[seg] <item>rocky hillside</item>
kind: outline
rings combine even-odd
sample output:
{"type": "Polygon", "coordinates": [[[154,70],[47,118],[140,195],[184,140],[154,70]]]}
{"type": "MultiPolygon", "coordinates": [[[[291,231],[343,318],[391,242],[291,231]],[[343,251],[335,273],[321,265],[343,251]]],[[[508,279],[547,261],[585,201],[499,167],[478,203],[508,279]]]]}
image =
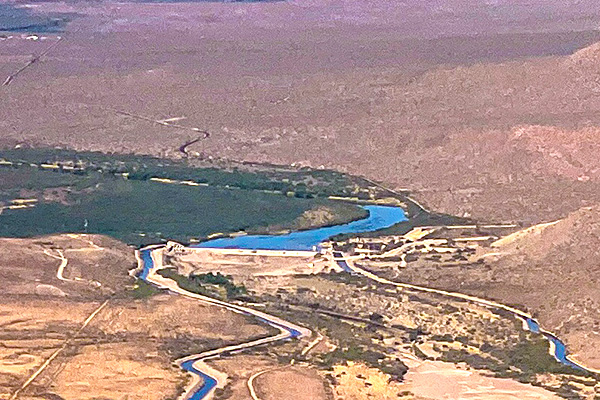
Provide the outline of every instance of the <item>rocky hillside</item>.
{"type": "Polygon", "coordinates": [[[547,225],[499,245],[493,250],[503,253],[497,260],[489,263],[492,273],[489,294],[517,303],[526,305],[537,315],[544,326],[555,331],[568,343],[569,347],[578,357],[596,368],[600,368],[600,292],[600,206],[581,208],[555,224],[547,225]]]}
{"type": "MultiPolygon", "coordinates": [[[[598,74],[598,2],[591,0],[560,2],[471,1],[401,2],[372,1],[367,3],[314,1],[300,7],[294,2],[235,4],[239,12],[225,12],[219,4],[192,3],[155,7],[135,3],[103,14],[101,8],[87,9],[77,23],[81,28],[4,90],[8,94],[0,98],[0,144],[44,145],[124,153],[133,152],[178,157],[180,145],[196,138],[191,129],[173,129],[149,121],[176,117],[183,126],[210,130],[211,136],[188,147],[189,154],[208,159],[221,158],[334,168],[385,182],[389,186],[412,189],[420,202],[440,211],[486,220],[534,223],[560,218],[573,211],[600,201],[595,138],[600,127],[600,104],[598,74]],[[154,21],[167,13],[160,31],[154,21]]],[[[44,49],[43,42],[6,40],[7,59],[0,62],[7,74],[44,49]]]]}

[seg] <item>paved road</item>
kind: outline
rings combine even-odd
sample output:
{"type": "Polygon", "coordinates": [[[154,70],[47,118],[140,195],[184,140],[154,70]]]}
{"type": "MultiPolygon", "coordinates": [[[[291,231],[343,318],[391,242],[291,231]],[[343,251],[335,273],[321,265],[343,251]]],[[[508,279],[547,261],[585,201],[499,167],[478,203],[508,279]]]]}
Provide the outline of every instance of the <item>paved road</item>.
{"type": "Polygon", "coordinates": [[[56,276],[59,280],[64,281],[72,281],[72,280],[64,277],[64,271],[68,263],[68,259],[66,258],[61,250],[57,250],[58,256],[55,255],[51,253],[49,249],[45,249],[44,248],[43,253],[53,258],[60,260],[61,262],[57,270],[56,276]]]}

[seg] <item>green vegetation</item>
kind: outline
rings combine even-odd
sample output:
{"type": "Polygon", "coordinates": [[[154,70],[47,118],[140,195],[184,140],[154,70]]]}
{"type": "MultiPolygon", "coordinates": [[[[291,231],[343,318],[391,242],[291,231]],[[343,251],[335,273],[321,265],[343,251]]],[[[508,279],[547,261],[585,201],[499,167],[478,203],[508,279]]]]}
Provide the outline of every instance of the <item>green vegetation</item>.
{"type": "Polygon", "coordinates": [[[549,352],[549,343],[542,335],[523,332],[520,332],[520,338],[519,342],[513,345],[504,347],[495,346],[485,343],[479,348],[490,356],[476,361],[471,354],[467,356],[465,361],[476,368],[485,368],[493,371],[502,377],[508,377],[528,381],[532,380],[535,375],[547,373],[556,374],[588,376],[586,372],[565,365],[557,361],[549,352]]]}
{"type": "Polygon", "coordinates": [[[35,197],[41,200],[36,212],[28,209],[26,215],[0,216],[0,236],[27,236],[66,232],[82,232],[87,219],[87,232],[111,235],[130,244],[140,245],[170,239],[186,242],[193,238],[201,239],[213,233],[230,233],[242,230],[251,233],[270,233],[292,229],[305,229],[348,222],[365,217],[367,213],[356,205],[330,200],[330,196],[358,199],[363,201],[394,198],[404,203],[410,220],[391,227],[379,233],[402,233],[417,225],[454,221],[453,217],[428,213],[404,196],[393,193],[361,178],[328,170],[296,169],[278,166],[228,162],[217,164],[164,159],[137,155],[120,155],[53,149],[14,149],[0,151],[0,206],[20,197],[35,197]],[[164,184],[153,182],[152,177],[187,183],[164,184]],[[321,218],[316,214],[305,214],[309,210],[320,210],[328,218],[321,218]],[[138,214],[134,217],[126,213],[133,210],[138,214]],[[61,193],[43,193],[54,189],[61,193]]]}
{"type": "Polygon", "coordinates": [[[142,280],[138,280],[135,285],[133,289],[129,292],[131,296],[135,299],[144,299],[152,296],[160,292],[160,290],[142,280]]]}
{"type": "Polygon", "coordinates": [[[322,203],[322,205],[313,207],[305,212],[297,218],[288,226],[272,226],[273,231],[280,231],[290,229],[297,231],[311,229],[315,227],[337,225],[341,221],[351,221],[366,218],[370,215],[367,210],[349,204],[344,202],[329,202],[325,203],[320,200],[315,200],[315,204],[322,203]]]}
{"type": "Polygon", "coordinates": [[[322,358],[323,362],[328,365],[333,365],[338,364],[342,361],[347,361],[364,362],[369,365],[378,365],[386,357],[385,354],[380,353],[354,345],[344,348],[338,348],[331,352],[325,354],[322,358]]]}
{"type": "Polygon", "coordinates": [[[257,190],[238,190],[225,187],[237,178],[238,187],[247,186],[244,182],[261,182],[266,184],[271,178],[262,173],[234,172],[197,168],[172,161],[163,161],[149,157],[119,156],[113,157],[92,153],[61,152],[61,157],[69,156],[71,161],[62,161],[61,167],[47,170],[29,164],[49,163],[55,165],[50,151],[30,150],[17,158],[17,150],[0,155],[3,159],[20,160],[23,165],[0,166],[0,205],[11,205],[10,200],[21,198],[38,199],[34,208],[5,211],[0,214],[0,236],[15,237],[28,237],[54,233],[79,232],[106,234],[136,246],[168,240],[187,242],[194,238],[201,239],[218,232],[225,234],[240,231],[251,233],[271,233],[286,229],[306,228],[349,222],[366,216],[365,210],[355,205],[321,198],[298,198],[257,190]],[[139,168],[151,166],[160,177],[160,165],[172,174],[180,173],[179,179],[206,176],[215,186],[189,186],[123,178],[119,171],[139,168]],[[327,210],[330,219],[322,220],[306,218],[309,210],[327,210]]]}
{"type": "Polygon", "coordinates": [[[313,317],[317,326],[323,330],[329,338],[335,338],[338,342],[338,348],[329,353],[324,354],[320,357],[320,361],[321,366],[329,368],[335,365],[349,361],[362,362],[371,367],[376,368],[397,380],[401,381],[404,375],[408,371],[408,367],[399,360],[394,357],[387,356],[387,349],[373,342],[373,338],[378,338],[380,334],[377,329],[366,329],[360,324],[345,322],[339,319],[314,315],[313,317]]]}
{"type": "MultiPolygon", "coordinates": [[[[523,331],[519,342],[514,345],[501,347],[485,343],[480,346],[481,354],[474,354],[464,349],[450,349],[443,352],[442,360],[450,362],[465,362],[473,368],[491,371],[498,377],[514,379],[524,383],[537,384],[537,375],[544,374],[551,374],[571,381],[573,376],[592,376],[585,372],[559,363],[549,352],[549,343],[544,337],[538,334],[524,333],[523,331]]],[[[546,388],[556,391],[560,396],[571,399],[578,399],[577,388],[564,383],[558,390],[551,387],[546,388]]]]}
{"type": "Polygon", "coordinates": [[[158,270],[158,274],[166,278],[174,280],[181,288],[194,293],[223,300],[247,300],[249,299],[245,285],[236,285],[231,276],[226,276],[219,273],[215,274],[211,273],[197,275],[193,274],[188,277],[178,274],[176,270],[171,268],[158,270]]]}
{"type": "MultiPolygon", "coordinates": [[[[51,188],[78,185],[83,181],[81,177],[73,174],[49,173],[44,173],[35,169],[30,167],[16,168],[9,168],[5,167],[0,170],[2,178],[0,181],[0,190],[3,192],[12,191],[16,194],[22,190],[34,190],[42,188],[51,188]]],[[[94,179],[88,179],[88,185],[91,185],[94,179]]]]}
{"type": "Polygon", "coordinates": [[[507,354],[509,360],[509,364],[518,368],[527,374],[545,373],[562,374],[575,374],[577,375],[584,374],[583,372],[567,366],[557,361],[549,352],[549,344],[547,340],[540,335],[533,336],[528,340],[524,340],[517,344],[514,348],[508,349],[508,351],[502,352],[500,350],[492,351],[491,354],[497,357],[507,354]]]}
{"type": "Polygon", "coordinates": [[[127,174],[130,180],[146,181],[154,177],[185,181],[190,181],[217,187],[234,188],[249,190],[271,191],[288,196],[302,198],[311,198],[333,196],[355,197],[367,200],[373,197],[364,183],[350,176],[329,170],[293,169],[271,166],[264,166],[242,163],[230,163],[226,165],[215,166],[211,164],[195,165],[184,160],[170,160],[138,155],[111,155],[94,152],[77,152],[69,150],[49,149],[13,149],[0,152],[0,157],[17,165],[43,164],[56,165],[59,171],[82,175],[101,173],[109,175],[118,175],[127,174]]]}
{"type": "Polygon", "coordinates": [[[199,285],[210,285],[224,288],[226,292],[226,299],[236,299],[247,295],[247,291],[244,285],[234,285],[232,276],[225,276],[218,272],[215,275],[211,272],[206,274],[191,275],[189,279],[199,285]]]}

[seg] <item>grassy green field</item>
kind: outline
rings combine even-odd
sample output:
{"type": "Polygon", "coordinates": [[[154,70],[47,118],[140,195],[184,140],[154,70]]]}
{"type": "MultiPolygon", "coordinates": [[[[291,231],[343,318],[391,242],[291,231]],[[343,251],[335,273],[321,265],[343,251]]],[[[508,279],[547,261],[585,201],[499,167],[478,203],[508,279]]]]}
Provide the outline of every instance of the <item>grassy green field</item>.
{"type": "MultiPolygon", "coordinates": [[[[35,207],[27,209],[4,209],[0,216],[0,237],[28,237],[54,233],[81,232],[105,234],[135,245],[154,243],[169,239],[187,242],[192,238],[203,238],[214,233],[228,233],[242,230],[252,233],[268,233],[275,230],[296,228],[300,226],[307,228],[304,215],[306,211],[324,208],[330,210],[335,217],[325,224],[341,223],[365,217],[366,213],[363,209],[351,204],[329,200],[325,198],[306,198],[280,193],[266,193],[259,190],[243,189],[236,187],[226,188],[219,183],[217,174],[211,170],[211,178],[216,187],[176,185],[153,182],[145,179],[126,179],[119,175],[94,170],[77,173],[62,171],[47,171],[25,163],[19,167],[0,167],[0,201],[6,206],[12,205],[11,200],[19,198],[36,198],[38,202],[35,207]]],[[[188,174],[201,174],[190,167],[185,167],[188,174]]],[[[257,175],[254,181],[266,180],[262,175],[257,175]]],[[[224,172],[224,179],[231,176],[224,172]]]]}

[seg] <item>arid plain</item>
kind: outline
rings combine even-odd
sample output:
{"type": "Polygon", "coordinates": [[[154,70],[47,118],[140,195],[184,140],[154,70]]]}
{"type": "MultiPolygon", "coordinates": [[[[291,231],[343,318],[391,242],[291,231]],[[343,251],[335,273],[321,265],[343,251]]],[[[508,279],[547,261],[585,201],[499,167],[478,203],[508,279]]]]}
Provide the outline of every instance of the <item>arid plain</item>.
{"type": "MultiPolygon", "coordinates": [[[[72,19],[63,32],[42,34],[35,40],[22,33],[5,33],[0,39],[0,82],[14,74],[36,55],[45,54],[0,88],[0,147],[49,147],[182,158],[180,147],[206,129],[211,135],[187,147],[188,157],[205,163],[222,159],[333,169],[365,177],[392,189],[407,189],[425,208],[483,222],[513,223],[521,227],[557,220],[561,222],[509,243],[485,260],[484,269],[431,267],[434,273],[420,274],[418,261],[397,275],[410,282],[479,295],[532,310],[545,326],[561,335],[578,357],[598,369],[597,338],[598,208],[600,200],[600,96],[600,3],[591,0],[539,1],[412,0],[395,2],[380,1],[313,0],[309,1],[240,3],[43,2],[4,1],[11,6],[29,5],[32,13],[71,13],[72,19]],[[152,122],[178,117],[178,128],[152,122]],[[581,319],[576,328],[568,326],[569,316],[581,319]]],[[[236,314],[194,304],[158,293],[143,301],[116,288],[134,284],[126,272],[135,266],[132,248],[106,238],[56,236],[23,242],[6,240],[0,265],[11,299],[3,303],[3,366],[11,375],[2,381],[2,395],[13,393],[34,368],[68,339],[78,351],[66,351],[27,394],[43,399],[49,389],[66,399],[79,399],[83,387],[96,398],[150,398],[131,388],[148,387],[159,398],[174,397],[185,383],[182,372],[170,365],[181,345],[200,349],[216,340],[234,341],[267,334],[267,329],[253,324],[236,314]],[[70,259],[68,274],[89,282],[83,285],[55,279],[61,258],[58,248],[70,259]],[[107,298],[112,300],[83,334],[79,324],[107,298]],[[218,326],[204,326],[191,318],[199,311],[227,321],[218,326]],[[58,306],[70,310],[66,317],[52,313],[58,306]],[[103,379],[77,374],[85,367],[103,379]],[[18,332],[27,332],[28,340],[15,342],[18,332]],[[141,377],[135,372],[143,363],[148,374],[141,377]]],[[[390,392],[376,392],[379,372],[363,365],[338,367],[335,390],[322,383],[327,380],[305,364],[256,378],[261,399],[278,394],[291,374],[318,398],[395,398],[408,391],[417,398],[438,398],[434,388],[428,393],[424,376],[464,376],[460,368],[437,360],[412,364],[406,383],[390,392]],[[368,375],[368,386],[347,377],[368,375]]],[[[235,359],[218,360],[213,365],[231,375],[236,383],[229,390],[247,396],[244,383],[252,373],[279,365],[275,353],[243,355],[245,369],[238,369],[235,359]]],[[[508,385],[504,399],[516,394],[554,398],[550,392],[496,381],[474,374],[466,387],[478,387],[480,399],[490,395],[484,388],[508,385]]]]}
{"type": "MultiPolygon", "coordinates": [[[[76,12],[82,14],[68,26],[62,42],[3,89],[0,109],[4,141],[82,149],[178,156],[178,147],[196,134],[190,130],[169,128],[120,114],[125,111],[158,120],[171,117],[187,117],[180,124],[210,131],[212,136],[189,148],[206,156],[336,168],[414,191],[420,200],[438,210],[488,220],[537,222],[563,215],[597,199],[596,159],[590,155],[598,106],[595,78],[598,53],[594,46],[575,55],[571,54],[600,40],[597,27],[598,4],[592,1],[513,7],[511,2],[442,1],[420,6],[420,2],[388,3],[316,2],[235,3],[36,3],[37,10],[76,12]],[[575,143],[563,140],[563,136],[579,138],[575,143]]],[[[6,77],[48,46],[56,35],[50,35],[48,40],[30,41],[15,39],[3,41],[0,70],[6,77]]]]}

